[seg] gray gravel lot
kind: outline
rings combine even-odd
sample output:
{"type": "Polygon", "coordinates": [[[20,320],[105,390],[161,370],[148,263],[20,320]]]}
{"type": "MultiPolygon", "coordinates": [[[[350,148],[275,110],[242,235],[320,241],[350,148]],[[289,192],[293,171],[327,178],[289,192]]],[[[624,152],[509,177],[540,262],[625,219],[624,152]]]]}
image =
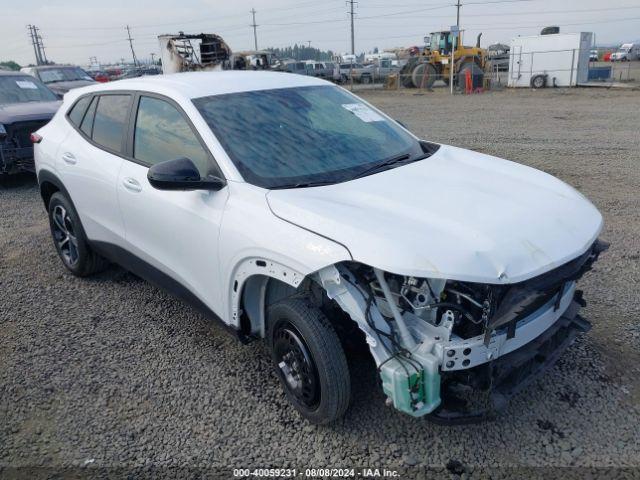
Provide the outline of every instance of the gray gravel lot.
{"type": "Polygon", "coordinates": [[[495,421],[471,426],[444,427],[409,417],[387,407],[368,358],[354,355],[350,359],[354,386],[352,406],[341,423],[326,428],[307,425],[288,404],[273,372],[265,348],[257,341],[245,347],[185,305],[134,276],[115,267],[92,279],[76,279],[65,271],[51,244],[46,216],[33,178],[17,177],[0,188],[0,478],[4,467],[44,466],[59,469],[76,466],[134,468],[147,466],[234,467],[295,466],[299,467],[403,466],[414,472],[425,466],[447,475],[482,476],[488,467],[507,476],[513,473],[500,467],[576,466],[593,467],[620,466],[637,467],[627,475],[640,475],[640,192],[640,93],[636,91],[577,90],[509,91],[452,98],[443,89],[420,96],[410,92],[371,91],[362,95],[425,138],[474,149],[540,168],[576,186],[602,210],[607,225],[602,237],[613,245],[581,283],[588,305],[583,312],[594,328],[574,344],[551,371],[512,401],[506,412],[495,421]]]}

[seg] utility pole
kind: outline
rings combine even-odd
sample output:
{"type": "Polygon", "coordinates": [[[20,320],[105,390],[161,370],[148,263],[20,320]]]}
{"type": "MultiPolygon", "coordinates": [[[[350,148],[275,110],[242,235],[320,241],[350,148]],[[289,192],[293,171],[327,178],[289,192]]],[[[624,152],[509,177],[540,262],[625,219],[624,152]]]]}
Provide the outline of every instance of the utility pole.
{"type": "Polygon", "coordinates": [[[34,53],[36,60],[36,65],[42,65],[42,59],[40,53],[39,44],[37,40],[35,29],[35,26],[29,24],[27,27],[29,30],[29,35],[34,49],[34,53]]]}
{"type": "Polygon", "coordinates": [[[46,65],[48,62],[46,55],[44,44],[42,38],[39,33],[39,28],[34,26],[35,33],[36,39],[40,53],[40,58],[41,56],[42,63],[46,65]]]}
{"type": "Polygon", "coordinates": [[[257,26],[255,16],[256,12],[254,8],[253,7],[251,11],[252,15],[252,19],[253,21],[251,25],[249,25],[253,27],[254,39],[254,48],[256,52],[258,50],[257,33],[257,26]]]}
{"type": "Polygon", "coordinates": [[[354,30],[354,4],[359,3],[353,0],[348,0],[347,2],[350,6],[350,13],[349,11],[350,16],[351,38],[351,54],[355,56],[355,51],[354,30]]]}
{"type": "Polygon", "coordinates": [[[460,23],[460,17],[461,1],[459,0],[457,0],[457,5],[456,3],[457,10],[457,14],[456,25],[459,29],[460,23]]]}
{"type": "Polygon", "coordinates": [[[137,69],[138,65],[138,63],[134,50],[132,42],[133,40],[131,37],[129,24],[128,26],[127,24],[126,28],[128,35],[128,40],[130,44],[134,65],[137,69]]]}

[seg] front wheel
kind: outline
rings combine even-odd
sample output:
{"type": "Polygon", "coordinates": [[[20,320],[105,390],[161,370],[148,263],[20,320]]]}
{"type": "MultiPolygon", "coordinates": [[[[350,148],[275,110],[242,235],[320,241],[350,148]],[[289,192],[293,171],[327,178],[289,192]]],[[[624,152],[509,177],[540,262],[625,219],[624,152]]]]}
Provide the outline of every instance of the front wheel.
{"type": "Polygon", "coordinates": [[[302,416],[313,424],[325,424],[335,421],[343,415],[349,405],[350,397],[350,377],[345,354],[335,331],[324,314],[301,298],[290,298],[273,304],[269,309],[267,339],[277,374],[289,400],[302,416]]]}

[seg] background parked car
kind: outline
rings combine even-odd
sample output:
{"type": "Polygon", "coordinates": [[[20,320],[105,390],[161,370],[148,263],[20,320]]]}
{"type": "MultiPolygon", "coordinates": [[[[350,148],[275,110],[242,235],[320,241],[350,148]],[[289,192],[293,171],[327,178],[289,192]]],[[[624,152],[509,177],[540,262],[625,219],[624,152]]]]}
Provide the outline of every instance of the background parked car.
{"type": "Polygon", "coordinates": [[[351,76],[355,82],[366,83],[370,83],[373,79],[373,71],[367,68],[361,64],[353,63],[343,63],[339,65],[339,77],[341,82],[345,83],[349,81],[351,76]]]}
{"type": "Polygon", "coordinates": [[[20,72],[0,70],[0,176],[21,171],[34,171],[33,148],[30,135],[43,126],[51,119],[61,104],[56,95],[37,79],[20,72]]]}
{"type": "Polygon", "coordinates": [[[284,63],[283,67],[284,71],[291,73],[299,74],[303,75],[307,75],[308,71],[306,62],[293,62],[288,62],[284,63]]]}
{"type": "Polygon", "coordinates": [[[72,89],[93,84],[97,82],[85,71],[79,67],[70,65],[45,65],[47,66],[24,67],[20,70],[38,79],[46,85],[57,95],[61,98],[63,94],[72,89]]]}
{"type": "Polygon", "coordinates": [[[307,67],[307,74],[313,76],[325,79],[332,80],[334,79],[335,64],[331,62],[325,62],[310,60],[306,61],[307,67]]]}
{"type": "Polygon", "coordinates": [[[103,83],[110,81],[110,77],[109,76],[106,72],[102,71],[90,71],[89,74],[96,82],[103,83]]]}
{"type": "Polygon", "coordinates": [[[628,43],[620,46],[620,47],[616,52],[612,53],[611,58],[611,62],[620,61],[629,61],[636,60],[640,59],[640,44],[628,43]]]}
{"type": "Polygon", "coordinates": [[[399,72],[400,68],[397,61],[389,58],[374,60],[374,63],[365,66],[360,78],[361,83],[368,83],[369,79],[375,82],[378,81],[385,80],[390,74],[399,72]]]}

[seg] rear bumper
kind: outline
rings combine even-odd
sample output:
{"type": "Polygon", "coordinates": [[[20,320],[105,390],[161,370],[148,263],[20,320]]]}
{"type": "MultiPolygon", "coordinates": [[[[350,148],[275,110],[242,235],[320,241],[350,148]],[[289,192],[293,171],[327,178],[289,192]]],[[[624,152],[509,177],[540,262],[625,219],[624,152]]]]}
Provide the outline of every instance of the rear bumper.
{"type": "Polygon", "coordinates": [[[579,333],[588,331],[592,325],[578,314],[580,306],[584,303],[580,291],[576,291],[573,299],[564,312],[551,327],[533,341],[491,362],[461,371],[443,372],[442,378],[441,405],[427,417],[436,423],[445,424],[472,423],[492,418],[506,407],[509,399],[518,393],[553,365],[562,354],[575,340],[579,333]]]}

